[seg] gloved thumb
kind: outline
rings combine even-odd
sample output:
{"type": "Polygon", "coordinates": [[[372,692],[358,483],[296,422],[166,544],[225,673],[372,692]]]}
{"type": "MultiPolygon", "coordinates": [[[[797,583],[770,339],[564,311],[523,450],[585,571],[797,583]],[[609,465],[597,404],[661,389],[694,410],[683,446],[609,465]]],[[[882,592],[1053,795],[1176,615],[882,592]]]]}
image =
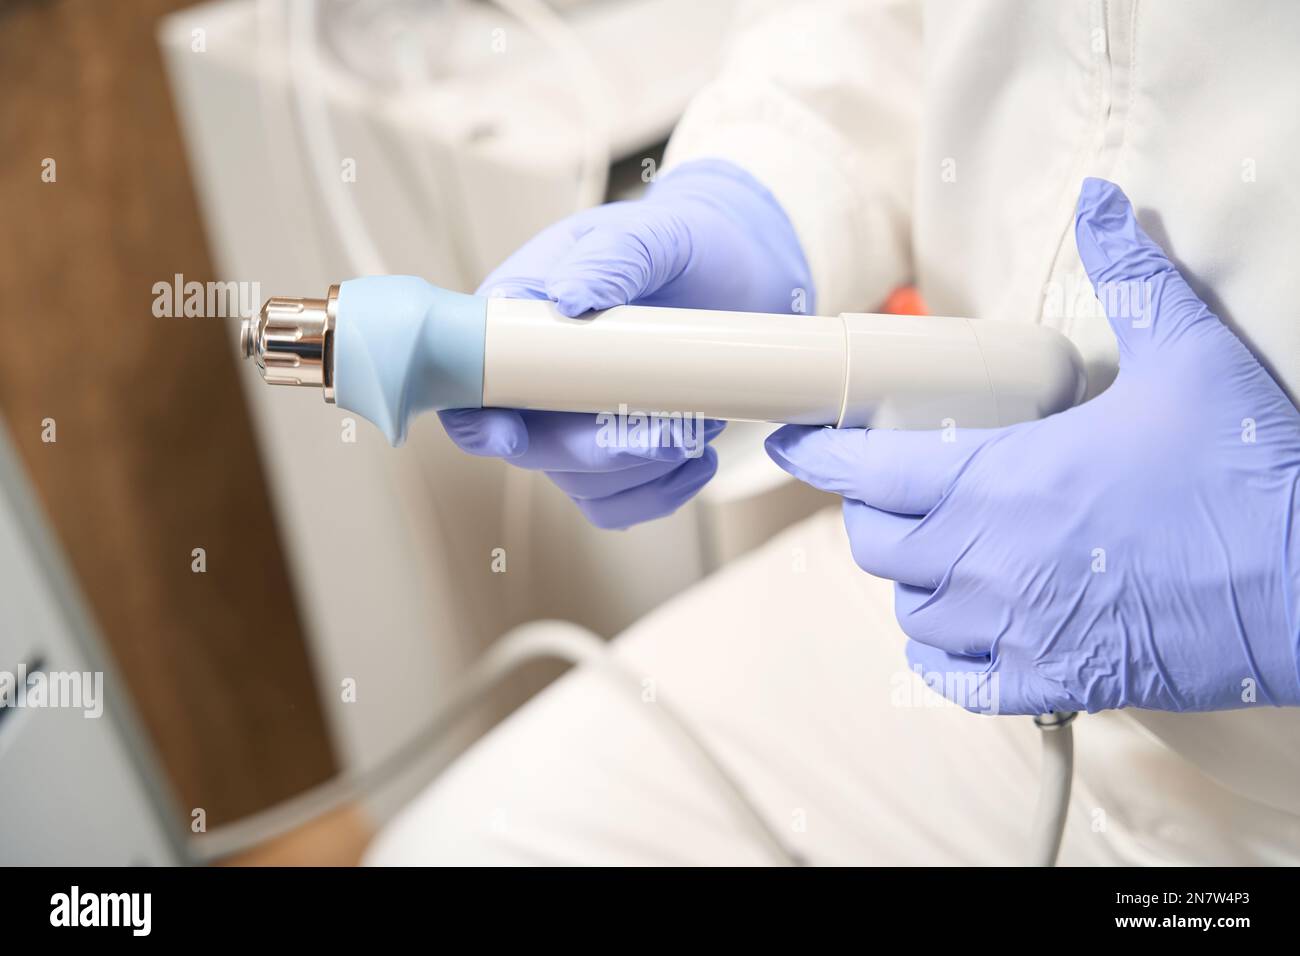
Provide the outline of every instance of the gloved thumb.
{"type": "Polygon", "coordinates": [[[1118,186],[1104,179],[1086,178],[1083,183],[1078,204],[1075,231],[1079,255],[1119,342],[1122,357],[1137,355],[1181,336],[1193,325],[1217,319],[1186,282],[1160,246],[1139,226],[1128,198],[1118,186]]]}
{"type": "Polygon", "coordinates": [[[816,488],[862,502],[876,509],[906,515],[925,515],[938,505],[958,470],[982,444],[1003,431],[995,429],[960,429],[950,437],[939,431],[905,431],[848,428],[842,429],[787,425],[769,435],[764,448],[776,464],[796,478],[816,488]]]}
{"type": "Polygon", "coordinates": [[[583,234],[567,255],[548,272],[545,283],[546,295],[556,301],[558,310],[567,316],[576,317],[588,311],[628,304],[655,292],[682,273],[688,263],[691,245],[685,224],[675,215],[645,203],[638,203],[638,217],[622,224],[598,226],[583,234]]]}

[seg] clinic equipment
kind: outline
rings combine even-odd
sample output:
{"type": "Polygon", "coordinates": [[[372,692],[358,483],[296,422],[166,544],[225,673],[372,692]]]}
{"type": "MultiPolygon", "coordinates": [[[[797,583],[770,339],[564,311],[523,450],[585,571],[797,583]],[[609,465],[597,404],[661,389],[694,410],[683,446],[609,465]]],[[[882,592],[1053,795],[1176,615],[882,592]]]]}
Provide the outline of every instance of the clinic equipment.
{"type": "Polygon", "coordinates": [[[326,400],[375,422],[395,445],[403,440],[411,415],[433,409],[495,407],[577,412],[666,415],[848,427],[903,428],[994,427],[1041,418],[1074,406],[1083,396],[1085,376],[1080,356],[1067,338],[1044,326],[964,318],[847,314],[838,316],[780,315],[624,305],[578,318],[564,317],[550,301],[469,296],[437,288],[415,277],[362,278],[331,287],[324,299],[273,298],[241,328],[241,353],[255,361],[268,384],[318,387],[326,400]]]}
{"type": "Polygon", "coordinates": [[[0,842],[0,867],[114,867],[177,865],[194,861],[183,816],[119,668],[103,638],[4,423],[0,424],[0,614],[0,819],[5,821],[0,842]],[[20,702],[19,688],[33,688],[39,678],[47,684],[43,703],[20,702]],[[99,677],[94,706],[88,696],[94,674],[99,677]]]}
{"type": "MultiPolygon", "coordinates": [[[[562,316],[551,301],[470,296],[443,290],[415,277],[381,275],[333,285],[322,299],[274,297],[240,327],[240,354],[255,362],[267,384],[319,387],[325,400],[374,421],[395,445],[404,439],[410,416],[430,409],[500,407],[573,412],[697,415],[709,418],[874,428],[996,427],[1046,417],[1079,403],[1087,385],[1081,358],[1068,339],[1047,327],[966,318],[846,314],[836,316],[783,315],[623,305],[577,318],[562,316]]],[[[1034,719],[1043,733],[1043,781],[1031,836],[1031,862],[1050,866],[1057,857],[1067,811],[1072,771],[1072,714],[1047,714],[1034,719]]]]}

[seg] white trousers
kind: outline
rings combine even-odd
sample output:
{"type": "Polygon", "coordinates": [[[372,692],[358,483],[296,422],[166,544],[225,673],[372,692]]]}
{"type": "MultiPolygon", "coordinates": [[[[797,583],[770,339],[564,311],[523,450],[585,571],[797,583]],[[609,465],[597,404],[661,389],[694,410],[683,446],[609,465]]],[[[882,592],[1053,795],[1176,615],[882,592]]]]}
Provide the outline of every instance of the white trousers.
{"type": "MultiPolygon", "coordinates": [[[[1029,717],[980,717],[943,703],[907,670],[890,584],[863,574],[852,562],[837,508],[814,516],[660,608],[616,639],[616,654],[644,685],[630,690],[587,668],[565,675],[486,736],[391,821],[367,854],[371,864],[764,864],[770,859],[707,778],[644,710],[669,701],[737,778],[787,844],[813,864],[1013,864],[1022,862],[1038,785],[1039,733],[1029,717]]],[[[1121,713],[1081,715],[1075,723],[1076,775],[1062,864],[1276,863],[1300,861],[1300,820],[1228,792],[1121,713]]]]}

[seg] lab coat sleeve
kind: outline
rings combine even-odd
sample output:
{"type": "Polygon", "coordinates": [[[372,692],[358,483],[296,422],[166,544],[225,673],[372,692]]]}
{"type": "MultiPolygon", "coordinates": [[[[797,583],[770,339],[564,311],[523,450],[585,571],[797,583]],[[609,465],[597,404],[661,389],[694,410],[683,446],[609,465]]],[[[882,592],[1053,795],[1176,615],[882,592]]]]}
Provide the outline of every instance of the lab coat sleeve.
{"type": "Polygon", "coordinates": [[[721,158],[744,168],[770,189],[791,220],[806,255],[814,282],[817,312],[825,314],[876,309],[892,289],[910,280],[910,237],[913,176],[921,94],[921,18],[915,0],[748,0],[738,11],[738,24],[719,76],[693,99],[672,137],[664,171],[695,158],[721,158]]]}

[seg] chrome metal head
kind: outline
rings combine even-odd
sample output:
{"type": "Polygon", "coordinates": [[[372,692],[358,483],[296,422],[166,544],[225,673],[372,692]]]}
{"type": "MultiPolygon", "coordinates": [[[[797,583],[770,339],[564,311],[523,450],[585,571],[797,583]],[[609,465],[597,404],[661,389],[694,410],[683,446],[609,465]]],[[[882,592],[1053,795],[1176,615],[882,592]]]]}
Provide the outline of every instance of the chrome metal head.
{"type": "Polygon", "coordinates": [[[240,330],[240,353],[246,359],[254,359],[268,385],[321,386],[326,402],[334,402],[334,334],[337,311],[338,286],[334,285],[324,299],[273,297],[267,300],[257,317],[244,320],[240,330]]]}

